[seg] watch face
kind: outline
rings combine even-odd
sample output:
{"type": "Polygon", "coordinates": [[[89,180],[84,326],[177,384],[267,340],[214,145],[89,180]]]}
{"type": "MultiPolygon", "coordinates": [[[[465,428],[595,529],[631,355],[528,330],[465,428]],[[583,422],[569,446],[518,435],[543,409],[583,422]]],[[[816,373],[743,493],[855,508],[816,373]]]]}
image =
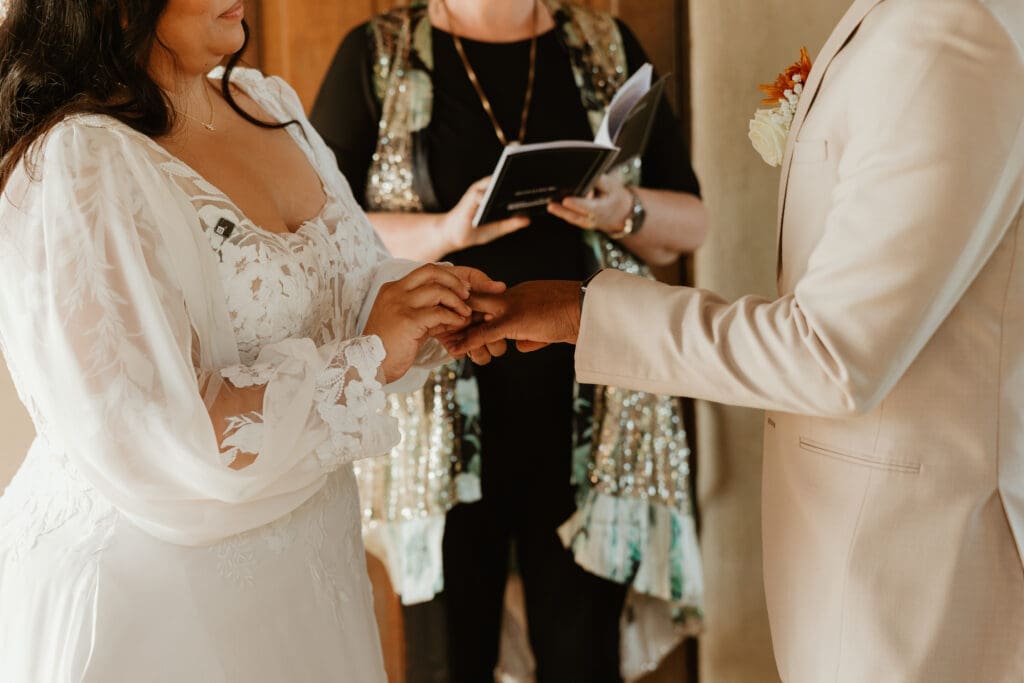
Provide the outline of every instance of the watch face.
{"type": "Polygon", "coordinates": [[[634,231],[639,229],[642,225],[646,217],[646,210],[638,196],[635,196],[633,213],[632,217],[633,227],[634,231]]]}

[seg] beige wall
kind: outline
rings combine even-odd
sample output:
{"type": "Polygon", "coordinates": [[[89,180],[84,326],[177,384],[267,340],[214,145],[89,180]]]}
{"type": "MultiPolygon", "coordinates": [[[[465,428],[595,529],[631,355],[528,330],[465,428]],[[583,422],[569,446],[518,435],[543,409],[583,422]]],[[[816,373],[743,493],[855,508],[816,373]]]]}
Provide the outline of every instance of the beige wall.
{"type": "Polygon", "coordinates": [[[26,412],[17,397],[4,363],[0,362],[0,491],[4,488],[20,463],[34,435],[34,431],[26,412]]]}
{"type": "MultiPolygon", "coordinates": [[[[746,140],[747,123],[761,98],[756,84],[773,80],[776,74],[798,58],[801,45],[815,55],[851,0],[690,0],[692,38],[694,150],[695,162],[713,219],[711,235],[696,257],[697,285],[718,292],[731,299],[747,293],[774,295],[776,194],[779,173],[762,162],[746,140]]],[[[702,536],[707,576],[707,630],[701,642],[701,681],[705,683],[767,683],[777,679],[771,653],[761,576],[760,514],[761,412],[704,404],[699,406],[699,450],[698,485],[703,518],[702,536]]]]}

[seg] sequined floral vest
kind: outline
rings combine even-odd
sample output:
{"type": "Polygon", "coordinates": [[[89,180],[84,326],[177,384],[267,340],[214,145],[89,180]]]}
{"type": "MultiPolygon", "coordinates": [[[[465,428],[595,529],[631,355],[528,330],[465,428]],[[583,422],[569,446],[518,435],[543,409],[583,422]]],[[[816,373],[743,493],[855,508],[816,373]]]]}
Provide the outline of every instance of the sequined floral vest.
{"type": "MultiPolygon", "coordinates": [[[[565,543],[587,569],[643,592],[698,612],[702,585],[689,490],[689,448],[679,399],[608,387],[576,386],[573,479],[579,490],[577,513],[559,530],[565,543]],[[607,529],[609,507],[619,531],[596,533],[590,522],[598,514],[607,529]]],[[[477,393],[470,363],[453,364],[435,373],[422,392],[392,401],[407,437],[404,444],[360,475],[364,498],[364,520],[371,525],[443,513],[457,502],[479,497],[478,460],[480,441],[477,393]],[[423,477],[414,487],[407,479],[412,470],[423,477]]],[[[431,75],[433,68],[432,27],[425,2],[415,0],[410,5],[376,17],[369,25],[374,48],[373,85],[381,113],[380,133],[367,177],[366,196],[369,211],[418,212],[439,209],[429,180],[422,136],[431,121],[433,98],[431,75]]],[[[618,26],[610,16],[557,0],[545,0],[570,55],[575,80],[589,122],[595,133],[616,90],[629,77],[626,56],[618,26]]],[[[614,268],[645,277],[653,277],[646,265],[601,232],[583,232],[593,268],[614,268]]],[[[621,170],[628,185],[641,182],[640,159],[621,170]]]]}

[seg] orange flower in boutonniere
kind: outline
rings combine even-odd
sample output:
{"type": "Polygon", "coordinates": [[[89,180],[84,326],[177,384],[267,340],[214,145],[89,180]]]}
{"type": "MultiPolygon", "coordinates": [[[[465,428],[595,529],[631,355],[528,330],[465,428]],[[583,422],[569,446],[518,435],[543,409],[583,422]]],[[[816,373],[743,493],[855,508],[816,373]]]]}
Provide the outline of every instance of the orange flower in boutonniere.
{"type": "Polygon", "coordinates": [[[787,92],[792,91],[799,95],[808,77],[813,64],[805,47],[800,50],[800,59],[779,75],[774,83],[758,85],[758,88],[767,95],[762,101],[763,105],[775,106],[782,100],[788,100],[787,92]]]}
{"type": "Polygon", "coordinates": [[[789,133],[801,94],[812,67],[812,63],[806,48],[801,48],[800,59],[781,73],[773,83],[759,85],[759,89],[766,95],[761,104],[772,106],[770,109],[759,109],[750,123],[748,135],[755,149],[769,165],[776,167],[782,162],[789,133]]]}

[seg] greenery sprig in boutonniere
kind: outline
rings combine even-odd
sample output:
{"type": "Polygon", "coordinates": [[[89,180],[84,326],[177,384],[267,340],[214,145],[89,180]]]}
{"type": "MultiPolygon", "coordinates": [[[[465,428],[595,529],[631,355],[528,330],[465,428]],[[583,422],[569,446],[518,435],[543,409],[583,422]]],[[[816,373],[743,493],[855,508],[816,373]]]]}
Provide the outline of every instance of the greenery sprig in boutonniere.
{"type": "Polygon", "coordinates": [[[767,95],[761,104],[771,106],[757,110],[749,125],[749,137],[755,149],[770,166],[775,167],[780,165],[784,155],[789,134],[801,95],[812,67],[812,63],[806,48],[801,48],[800,59],[781,73],[773,83],[759,85],[759,89],[767,95]]]}

